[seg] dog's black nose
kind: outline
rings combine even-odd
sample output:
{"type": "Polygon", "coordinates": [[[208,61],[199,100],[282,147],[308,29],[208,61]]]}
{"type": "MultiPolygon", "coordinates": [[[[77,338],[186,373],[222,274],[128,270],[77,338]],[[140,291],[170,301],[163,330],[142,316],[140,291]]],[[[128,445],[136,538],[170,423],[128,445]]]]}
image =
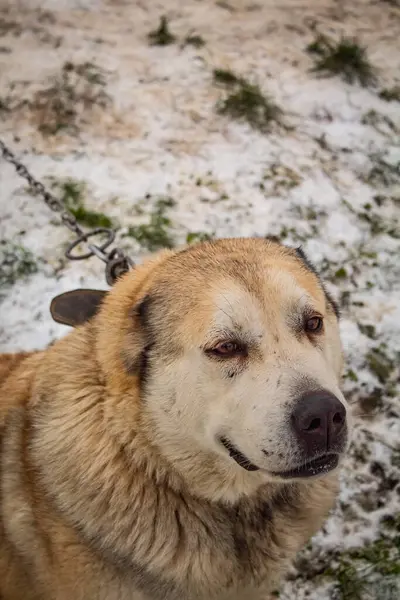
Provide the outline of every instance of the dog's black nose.
{"type": "Polygon", "coordinates": [[[313,456],[322,452],[337,451],[341,451],[346,431],[346,410],[343,404],[332,394],[324,390],[308,392],[297,401],[295,408],[292,414],[292,425],[298,440],[304,452],[309,456],[313,456]]]}

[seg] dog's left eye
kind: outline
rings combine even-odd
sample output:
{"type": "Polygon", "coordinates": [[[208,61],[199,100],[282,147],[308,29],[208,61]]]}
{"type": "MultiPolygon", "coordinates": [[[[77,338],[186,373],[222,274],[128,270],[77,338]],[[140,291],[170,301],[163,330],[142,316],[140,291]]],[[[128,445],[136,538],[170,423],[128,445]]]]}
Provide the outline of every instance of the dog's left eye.
{"type": "Polygon", "coordinates": [[[207,351],[208,353],[218,357],[225,358],[229,358],[237,356],[246,354],[246,348],[241,344],[237,342],[231,341],[227,341],[225,342],[221,342],[214,347],[207,351]]]}
{"type": "Polygon", "coordinates": [[[321,331],[323,326],[323,319],[317,315],[306,320],[305,324],[305,328],[306,332],[313,333],[317,333],[321,331]]]}

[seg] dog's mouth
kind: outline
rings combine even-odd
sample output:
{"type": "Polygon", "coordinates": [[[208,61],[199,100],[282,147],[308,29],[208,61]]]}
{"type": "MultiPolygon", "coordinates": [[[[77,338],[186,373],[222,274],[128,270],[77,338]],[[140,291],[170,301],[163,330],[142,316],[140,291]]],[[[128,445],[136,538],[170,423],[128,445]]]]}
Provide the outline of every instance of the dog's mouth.
{"type": "MultiPolygon", "coordinates": [[[[327,453],[287,471],[277,472],[272,472],[272,475],[285,479],[302,478],[310,478],[326,474],[335,469],[339,463],[339,454],[335,453],[327,453]]],[[[228,451],[229,455],[239,466],[248,471],[256,471],[261,470],[245,456],[230,440],[223,436],[218,439],[223,447],[228,451]]]]}
{"type": "Polygon", "coordinates": [[[339,454],[333,453],[328,453],[316,458],[290,470],[281,472],[274,472],[273,475],[286,479],[293,478],[309,478],[328,473],[337,467],[339,462],[339,454]]]}
{"type": "Polygon", "coordinates": [[[225,437],[220,437],[219,439],[221,443],[225,448],[228,451],[229,455],[239,466],[248,471],[256,471],[260,469],[255,465],[236,447],[225,437]]]}

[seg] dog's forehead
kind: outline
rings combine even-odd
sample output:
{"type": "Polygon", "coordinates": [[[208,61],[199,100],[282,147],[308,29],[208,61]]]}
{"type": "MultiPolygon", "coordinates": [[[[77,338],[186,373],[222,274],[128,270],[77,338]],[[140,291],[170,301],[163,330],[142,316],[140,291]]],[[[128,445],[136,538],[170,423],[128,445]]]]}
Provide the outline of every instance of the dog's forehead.
{"type": "Polygon", "coordinates": [[[302,284],[311,289],[318,287],[318,278],[299,257],[295,249],[287,247],[258,238],[217,240],[212,242],[203,243],[176,253],[173,257],[164,264],[159,274],[164,282],[174,283],[178,282],[183,285],[204,285],[204,281],[219,275],[232,277],[248,286],[254,286],[255,282],[263,280],[265,274],[272,270],[290,273],[295,279],[302,280],[302,284]]]}
{"type": "Polygon", "coordinates": [[[251,322],[260,321],[265,327],[265,316],[272,317],[282,311],[282,307],[298,307],[300,301],[306,301],[322,312],[326,306],[324,291],[315,272],[306,267],[294,250],[258,239],[247,240],[220,240],[176,253],[157,270],[149,290],[155,310],[151,312],[175,327],[205,332],[204,326],[211,324],[219,313],[221,321],[228,317],[244,327],[251,322]]]}
{"type": "Polygon", "coordinates": [[[264,272],[260,278],[251,281],[245,286],[242,280],[233,278],[217,280],[211,283],[210,290],[207,295],[210,302],[210,316],[214,324],[227,327],[231,326],[242,327],[255,332],[264,326],[266,318],[278,320],[280,315],[300,312],[307,306],[311,306],[322,312],[324,307],[324,294],[317,281],[313,282],[313,276],[310,281],[301,274],[298,278],[292,271],[273,267],[271,267],[264,272]]]}

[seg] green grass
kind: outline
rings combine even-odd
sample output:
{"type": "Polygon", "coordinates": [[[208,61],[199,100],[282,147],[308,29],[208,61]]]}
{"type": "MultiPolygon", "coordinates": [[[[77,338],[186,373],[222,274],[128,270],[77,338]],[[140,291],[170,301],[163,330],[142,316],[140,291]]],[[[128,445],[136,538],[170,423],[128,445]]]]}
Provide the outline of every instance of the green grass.
{"type": "Polygon", "coordinates": [[[188,34],[184,40],[183,45],[185,46],[190,45],[198,49],[204,47],[206,43],[204,39],[200,35],[196,34],[188,34]]]}
{"type": "Polygon", "coordinates": [[[174,44],[176,41],[176,37],[171,32],[169,28],[168,20],[166,16],[161,16],[159,26],[148,34],[148,40],[151,45],[164,46],[174,44]]]}
{"type": "Polygon", "coordinates": [[[400,554],[399,515],[394,515],[392,522],[392,528],[395,533],[392,537],[383,537],[361,548],[355,548],[343,553],[338,560],[336,566],[328,568],[324,573],[335,580],[334,595],[335,600],[393,600],[398,597],[400,589],[400,554]]]}
{"type": "Polygon", "coordinates": [[[213,78],[215,83],[227,86],[237,85],[242,84],[245,80],[237,75],[231,71],[226,69],[219,69],[217,68],[213,70],[213,78]]]}
{"type": "Polygon", "coordinates": [[[381,114],[373,109],[366,112],[361,119],[361,123],[365,125],[369,125],[378,128],[383,124],[387,126],[391,130],[396,133],[396,126],[394,122],[386,115],[381,114]]]}
{"type": "Polygon", "coordinates": [[[27,101],[16,94],[14,89],[16,85],[11,84],[7,90],[3,88],[3,95],[0,96],[0,116],[4,115],[5,118],[7,118],[8,114],[19,108],[28,105],[27,101]]]}
{"type": "Polygon", "coordinates": [[[84,183],[82,182],[71,179],[53,182],[53,187],[57,188],[59,192],[61,200],[69,211],[71,212],[78,222],[78,223],[86,226],[96,228],[98,227],[113,228],[116,226],[110,217],[101,212],[90,210],[85,207],[84,199],[86,188],[84,183]]]}
{"type": "Polygon", "coordinates": [[[5,36],[8,34],[13,34],[11,35],[17,36],[21,34],[22,30],[22,26],[18,23],[17,22],[12,20],[8,20],[2,17],[0,17],[0,37],[5,36]]]}
{"type": "Polygon", "coordinates": [[[38,268],[37,263],[32,253],[22,245],[6,240],[0,240],[0,288],[13,284],[18,280],[29,275],[37,272],[38,268]]]}
{"type": "Polygon", "coordinates": [[[327,46],[327,38],[321,34],[317,34],[316,38],[311,42],[307,45],[306,50],[308,53],[320,56],[324,56],[326,52],[327,46]]]}
{"type": "Polygon", "coordinates": [[[385,384],[387,382],[395,368],[394,361],[390,359],[387,355],[383,346],[379,346],[370,350],[366,356],[367,364],[370,370],[377,378],[381,384],[385,384]]]}
{"type": "Polygon", "coordinates": [[[336,271],[334,275],[336,279],[346,279],[348,275],[346,270],[343,266],[336,271]]]}
{"type": "Polygon", "coordinates": [[[335,75],[339,76],[349,84],[358,83],[366,87],[375,84],[377,80],[377,75],[375,67],[369,61],[366,48],[361,45],[356,39],[343,37],[336,42],[321,34],[318,34],[314,41],[309,44],[306,49],[308,53],[312,54],[314,58],[314,65],[313,70],[327,75],[335,75]]]}
{"type": "Polygon", "coordinates": [[[337,568],[331,572],[328,573],[336,579],[336,587],[339,594],[340,600],[363,600],[363,594],[365,586],[364,582],[359,576],[358,572],[354,565],[350,561],[343,559],[337,568]]]}
{"type": "Polygon", "coordinates": [[[90,62],[75,64],[71,62],[65,62],[60,73],[51,78],[48,87],[38,91],[29,106],[38,123],[39,131],[44,135],[51,136],[63,131],[70,133],[76,133],[80,125],[84,124],[86,120],[95,106],[103,108],[109,105],[110,99],[104,90],[106,83],[103,71],[97,66],[90,62]]]}
{"type": "Polygon", "coordinates": [[[394,219],[394,220],[390,222],[386,220],[380,215],[377,213],[371,212],[367,210],[367,211],[359,213],[358,216],[361,220],[366,222],[370,226],[370,230],[372,235],[378,235],[385,234],[395,239],[400,239],[400,227],[398,221],[394,219]]]}
{"type": "Polygon", "coordinates": [[[213,240],[214,236],[209,234],[205,232],[189,232],[186,237],[186,243],[189,244],[193,244],[201,242],[213,240]]]}
{"type": "MultiPolygon", "coordinates": [[[[175,201],[170,197],[161,196],[156,200],[154,208],[150,214],[148,223],[129,227],[126,236],[134,238],[142,247],[150,251],[155,251],[164,248],[172,248],[175,244],[170,230],[172,226],[171,221],[167,215],[168,209],[175,205],[175,201]]],[[[149,196],[145,199],[150,200],[149,196]]]]}
{"type": "Polygon", "coordinates": [[[361,333],[366,336],[373,340],[377,338],[376,329],[374,325],[368,324],[364,324],[358,323],[358,327],[361,333]]]}
{"type": "MultiPolygon", "coordinates": [[[[395,217],[390,220],[381,215],[381,211],[373,210],[372,205],[368,204],[364,205],[363,210],[359,212],[353,208],[353,207],[348,201],[344,200],[343,203],[348,209],[353,214],[361,221],[365,223],[369,226],[371,235],[374,236],[385,234],[395,239],[400,239],[400,227],[398,218],[395,217]]],[[[371,185],[390,185],[397,182],[397,176],[395,169],[383,163],[374,166],[364,180],[371,185]]],[[[378,207],[383,203],[382,196],[375,196],[375,201],[378,207]]],[[[363,255],[367,258],[371,258],[371,256],[363,255]]]]}
{"type": "Polygon", "coordinates": [[[257,84],[252,83],[228,70],[222,69],[214,69],[213,74],[214,82],[224,86],[228,91],[224,98],[217,103],[217,111],[220,115],[227,116],[235,120],[244,121],[248,123],[252,128],[265,133],[269,131],[273,123],[280,122],[282,114],[282,110],[278,107],[274,101],[267,96],[263,94],[260,88],[257,84]]]}
{"type": "Polygon", "coordinates": [[[400,102],[400,85],[396,85],[390,88],[386,88],[382,89],[379,93],[379,97],[384,100],[388,102],[390,102],[395,101],[400,102]]]}
{"type": "Polygon", "coordinates": [[[9,112],[10,110],[10,102],[8,97],[0,97],[0,113],[3,112],[9,112]]]}
{"type": "Polygon", "coordinates": [[[298,186],[302,182],[302,178],[296,171],[285,165],[274,161],[263,173],[262,180],[259,184],[260,190],[265,191],[267,186],[268,193],[278,193],[289,190],[298,186]]]}
{"type": "Polygon", "coordinates": [[[345,378],[353,382],[358,382],[358,377],[356,373],[351,369],[350,369],[346,372],[345,377],[345,378]]]}
{"type": "Polygon", "coordinates": [[[365,182],[373,186],[381,186],[388,187],[392,185],[396,185],[400,183],[400,164],[393,165],[386,162],[381,158],[377,157],[374,162],[373,166],[365,178],[365,182]]]}
{"type": "Polygon", "coordinates": [[[360,409],[364,415],[371,415],[373,416],[383,409],[383,399],[384,393],[387,394],[388,390],[387,386],[384,392],[383,389],[379,387],[375,387],[372,391],[366,394],[359,397],[359,403],[360,409]]]}

